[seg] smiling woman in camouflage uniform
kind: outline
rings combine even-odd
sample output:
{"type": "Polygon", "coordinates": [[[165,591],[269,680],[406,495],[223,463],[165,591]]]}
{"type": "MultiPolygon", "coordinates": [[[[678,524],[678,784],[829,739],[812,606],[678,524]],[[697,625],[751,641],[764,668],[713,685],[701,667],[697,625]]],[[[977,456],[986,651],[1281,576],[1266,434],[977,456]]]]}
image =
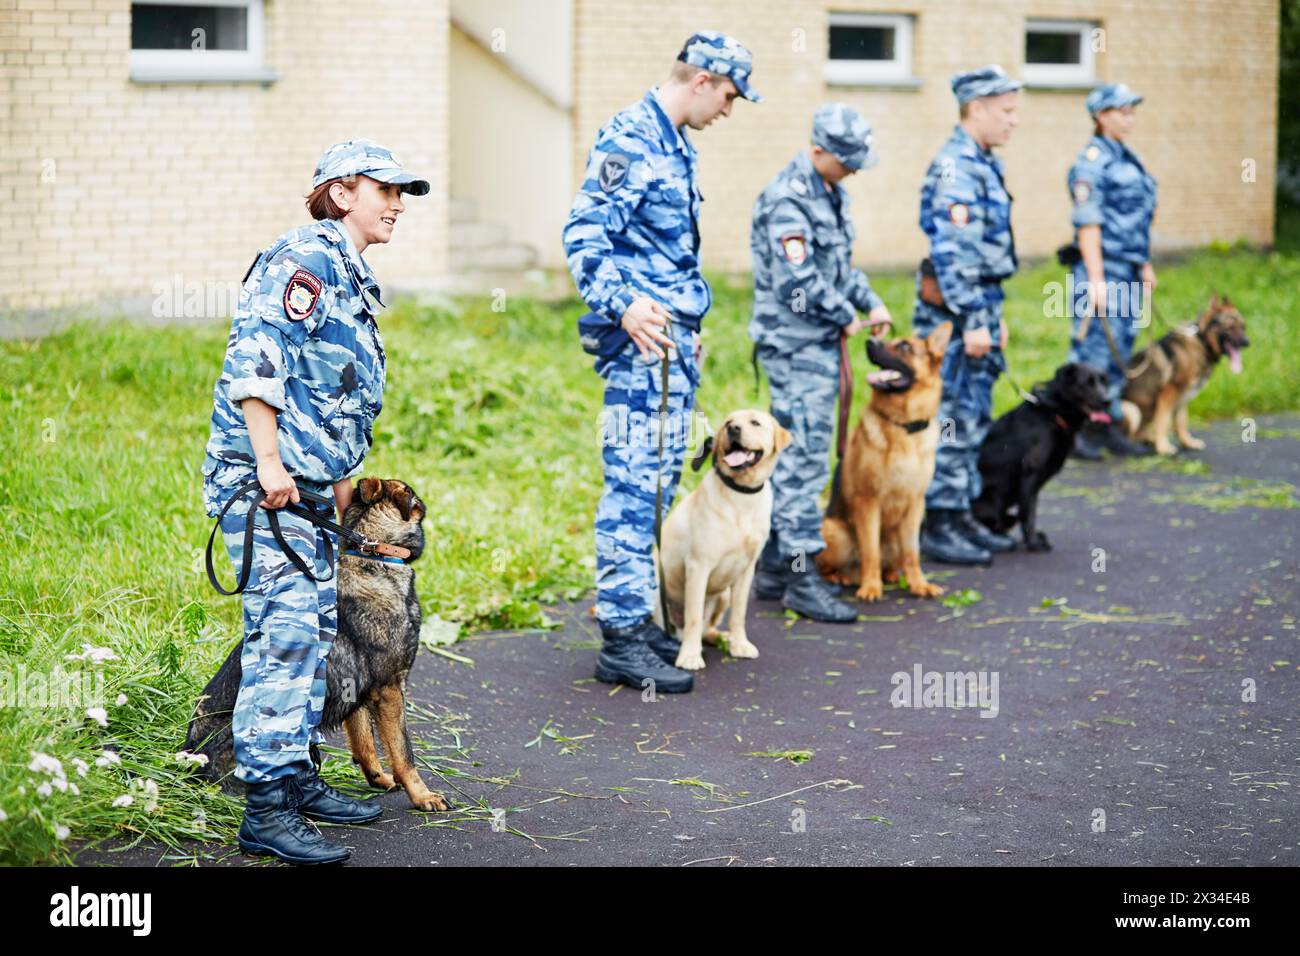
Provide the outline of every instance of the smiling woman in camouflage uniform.
{"type": "MultiPolygon", "coordinates": [[[[245,636],[241,656],[241,684],[232,719],[236,775],[248,785],[248,801],[238,839],[242,849],[299,863],[336,862],[350,855],[301,819],[357,824],[378,818],[380,810],[339,794],[320,780],[309,755],[324,706],[327,658],[336,633],[335,581],[325,559],[325,531],[303,518],[281,510],[278,521],[287,543],[313,567],[319,582],[299,572],[277,545],[265,511],[300,501],[299,488],[334,500],[341,518],[372,440],[372,425],[382,406],[386,359],[375,318],[380,290],[361,253],[372,243],[388,243],[404,207],[401,194],[427,195],[430,184],[402,168],[389,150],[368,140],[353,140],[330,146],[318,164],[307,204],[316,222],[287,232],[260,253],[246,274],[231,329],[223,369],[214,389],[214,410],[202,468],[207,514],[217,517],[239,488],[255,478],[267,496],[255,517],[251,576],[242,595],[245,636]]],[[[240,497],[221,518],[223,537],[237,573],[242,564],[249,497],[240,497]]]]}

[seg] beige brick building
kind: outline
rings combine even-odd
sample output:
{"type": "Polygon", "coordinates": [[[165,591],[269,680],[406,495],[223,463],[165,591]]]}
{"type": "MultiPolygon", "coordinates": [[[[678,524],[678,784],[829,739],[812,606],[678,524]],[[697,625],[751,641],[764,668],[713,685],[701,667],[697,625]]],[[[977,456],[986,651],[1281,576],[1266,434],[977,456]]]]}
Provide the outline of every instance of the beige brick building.
{"type": "MultiPolygon", "coordinates": [[[[113,0],[0,0],[0,308],[22,321],[36,309],[128,303],[134,311],[233,288],[259,246],[307,218],[301,202],[315,160],[328,143],[352,136],[375,137],[432,180],[432,194],[410,200],[394,243],[366,253],[388,290],[440,285],[449,271],[561,267],[560,230],[597,128],[664,78],[684,38],[698,28],[732,32],[755,52],[754,84],[767,102],[737,104],[731,117],[692,137],[701,154],[703,264],[710,269],[747,270],[750,208],[763,186],[806,141],[812,113],[821,102],[840,99],[873,122],[882,165],[848,180],[858,226],[857,261],[870,268],[911,264],[925,251],[915,212],[924,169],[957,118],[947,79],[956,71],[995,61],[1030,81],[1022,98],[1020,130],[1004,150],[1021,254],[1044,256],[1070,235],[1066,171],[1091,130],[1083,99],[1095,83],[1120,79],[1146,95],[1132,143],[1160,184],[1154,245],[1169,250],[1240,238],[1267,245],[1273,234],[1279,10],[1276,0],[666,0],[651,5],[631,0],[186,0],[214,35],[206,50],[156,51],[141,24],[167,30],[153,4],[113,0]],[[228,16],[246,17],[232,34],[228,16]]],[[[202,313],[226,311],[210,300],[202,313]]]]}

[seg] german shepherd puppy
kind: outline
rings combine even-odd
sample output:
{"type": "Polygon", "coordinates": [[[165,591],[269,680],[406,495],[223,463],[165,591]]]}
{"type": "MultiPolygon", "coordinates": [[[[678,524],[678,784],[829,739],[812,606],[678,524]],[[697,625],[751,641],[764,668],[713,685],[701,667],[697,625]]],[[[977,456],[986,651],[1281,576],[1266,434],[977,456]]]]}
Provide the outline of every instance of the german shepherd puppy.
{"type": "Polygon", "coordinates": [[[993,422],[981,448],[978,461],[983,490],[971,509],[977,520],[998,533],[1006,533],[1020,523],[1026,548],[1031,551],[1051,550],[1048,538],[1036,528],[1037,498],[1044,484],[1059,472],[1073,447],[1077,433],[1086,421],[1110,423],[1107,373],[1088,364],[1072,363],[1060,366],[1051,381],[1034,386],[1031,398],[993,422]]]}
{"type": "Polygon", "coordinates": [[[814,557],[819,571],[830,581],[843,585],[858,584],[857,598],[872,602],[883,597],[883,581],[897,582],[900,572],[905,575],[908,588],[916,596],[933,597],[943,594],[943,588],[927,581],[920,568],[918,536],[925,509],[925,493],[933,475],[940,430],[935,422],[942,391],[941,365],[953,330],[952,322],[944,322],[925,339],[915,336],[886,343],[877,337],[867,339],[867,357],[880,368],[865,379],[873,392],[859,422],[849,438],[843,460],[838,464],[822,532],[826,547],[814,557]]]}
{"type": "Polygon", "coordinates": [[[1226,295],[1221,298],[1215,293],[1195,324],[1168,332],[1151,347],[1134,354],[1130,360],[1129,369],[1142,369],[1128,380],[1122,394],[1124,426],[1130,437],[1153,443],[1160,455],[1174,455],[1176,450],[1168,437],[1172,426],[1183,448],[1198,450],[1205,448],[1204,442],[1189,435],[1187,419],[1187,405],[1202,389],[1221,358],[1227,355],[1233,374],[1241,372],[1240,350],[1249,345],[1242,316],[1226,295]]]}
{"type": "MultiPolygon", "coordinates": [[[[408,563],[419,557],[425,544],[421,523],[427,510],[413,490],[402,481],[364,478],[357,482],[353,498],[343,516],[342,525],[370,538],[410,549],[411,557],[401,564],[348,554],[339,555],[337,570],[338,629],[327,663],[327,689],[321,731],[344,727],[352,755],[372,787],[388,790],[400,782],[417,810],[448,810],[445,797],[428,789],[417,771],[405,719],[405,683],[418,649],[421,613],[414,587],[414,572],[408,563]],[[375,730],[392,766],[392,775],[383,770],[376,751],[375,730]]],[[[203,775],[229,789],[240,789],[240,781],[235,777],[231,717],[239,688],[241,643],[236,644],[201,696],[189,728],[185,749],[209,756],[203,775]]],[[[313,744],[312,759],[319,766],[319,754],[313,744]]]]}

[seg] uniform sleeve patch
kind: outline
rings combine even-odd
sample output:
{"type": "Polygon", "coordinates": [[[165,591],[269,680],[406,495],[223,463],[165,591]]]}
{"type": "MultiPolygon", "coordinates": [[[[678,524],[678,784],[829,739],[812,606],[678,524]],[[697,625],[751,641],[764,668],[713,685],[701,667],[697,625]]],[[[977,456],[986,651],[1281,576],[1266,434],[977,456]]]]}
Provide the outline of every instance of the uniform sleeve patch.
{"type": "Polygon", "coordinates": [[[802,234],[789,234],[781,237],[780,241],[783,252],[788,262],[795,266],[801,265],[807,258],[807,244],[805,238],[802,234]]]}
{"type": "Polygon", "coordinates": [[[314,274],[302,269],[298,269],[287,284],[283,299],[284,310],[289,320],[301,322],[311,315],[319,299],[323,284],[314,274]]]}
{"type": "Polygon", "coordinates": [[[610,193],[622,186],[626,179],[630,165],[630,157],[620,153],[610,153],[603,161],[598,174],[599,187],[606,193],[610,193]]]}
{"type": "Polygon", "coordinates": [[[1073,189],[1073,196],[1076,204],[1082,204],[1087,202],[1091,195],[1091,186],[1089,182],[1085,180],[1079,180],[1075,182],[1073,189]]]}
{"type": "Polygon", "coordinates": [[[1095,162],[1100,155],[1100,149],[1095,145],[1090,145],[1085,152],[1085,159],[1090,162],[1095,162]]]}
{"type": "Polygon", "coordinates": [[[954,203],[949,208],[949,216],[952,223],[959,228],[962,228],[968,224],[970,216],[968,206],[961,203],[954,203]]]}

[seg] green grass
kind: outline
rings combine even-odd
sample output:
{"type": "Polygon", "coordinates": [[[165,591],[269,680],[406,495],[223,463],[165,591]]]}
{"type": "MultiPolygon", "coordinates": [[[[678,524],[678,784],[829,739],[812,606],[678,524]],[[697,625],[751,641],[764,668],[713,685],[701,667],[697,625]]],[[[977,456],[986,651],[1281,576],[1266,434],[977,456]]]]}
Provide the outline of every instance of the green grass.
{"type": "MultiPolygon", "coordinates": [[[[202,551],[210,525],[202,508],[199,465],[229,323],[220,321],[198,328],[155,328],[126,324],[83,324],[38,342],[0,342],[0,661],[5,672],[48,673],[84,644],[110,648],[117,656],[103,664],[108,727],[87,719],[82,709],[0,707],[0,862],[62,860],[70,840],[141,835],[175,844],[202,831],[227,839],[239,805],[183,779],[176,760],[193,700],[241,631],[239,601],[214,595],[203,574],[202,551]],[[47,774],[27,768],[35,751],[61,760],[67,781],[47,797],[37,792],[47,774]],[[154,780],[160,795],[152,811],[139,790],[131,806],[112,807],[135,781],[154,780]],[[94,766],[105,748],[119,752],[121,765],[94,766]],[[85,777],[73,770],[74,758],[87,763],[85,777]]],[[[429,504],[427,552],[416,567],[424,611],[471,628],[546,626],[545,603],[583,595],[592,582],[592,514],[601,483],[596,433],[602,386],[575,339],[576,300],[548,305],[515,297],[498,313],[485,300],[463,302],[453,310],[400,305],[381,318],[390,366],[386,397],[366,471],[409,481],[429,504]]],[[[1265,256],[1240,248],[1204,251],[1160,271],[1159,303],[1171,322],[1192,318],[1214,288],[1231,295],[1246,317],[1253,346],[1244,353],[1245,375],[1218,373],[1192,407],[1197,417],[1240,416],[1292,409],[1300,382],[1300,365],[1286,359],[1300,326],[1300,256],[1294,246],[1265,256]]],[[[745,279],[714,278],[717,303],[706,321],[707,360],[697,405],[715,424],[734,407],[766,406],[766,393],[755,394],[746,332],[751,297],[745,279]]],[[[1067,352],[1068,320],[1043,317],[1043,285],[1062,278],[1062,269],[1045,264],[1018,275],[1009,285],[1010,371],[1026,387],[1051,373],[1067,352]]],[[[911,314],[912,277],[878,276],[877,287],[900,320],[911,314]]],[[[1005,378],[995,393],[999,413],[1017,402],[1005,378]]],[[[859,339],[852,349],[859,382],[867,367],[859,339]]],[[[329,767],[336,782],[355,778],[350,766],[329,767]]],[[[231,580],[219,545],[219,570],[231,580]]]]}

